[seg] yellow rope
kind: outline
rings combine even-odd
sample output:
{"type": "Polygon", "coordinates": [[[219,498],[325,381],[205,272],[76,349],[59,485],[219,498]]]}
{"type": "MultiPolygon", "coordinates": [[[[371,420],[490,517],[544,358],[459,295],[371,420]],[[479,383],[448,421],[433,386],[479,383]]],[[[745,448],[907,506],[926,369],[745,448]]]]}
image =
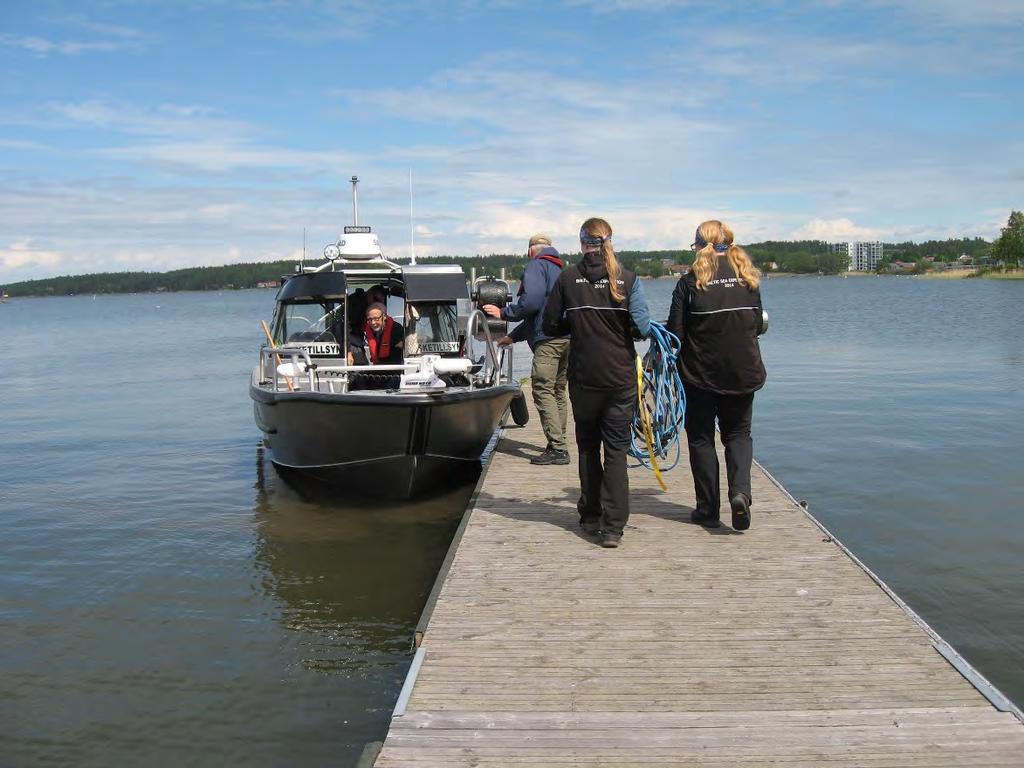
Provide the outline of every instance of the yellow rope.
{"type": "Polygon", "coordinates": [[[667,492],[667,486],[664,481],[656,459],[653,443],[653,432],[649,412],[643,399],[643,369],[641,358],[637,354],[636,359],[638,406],[649,458],[658,483],[662,490],[667,492]]]}

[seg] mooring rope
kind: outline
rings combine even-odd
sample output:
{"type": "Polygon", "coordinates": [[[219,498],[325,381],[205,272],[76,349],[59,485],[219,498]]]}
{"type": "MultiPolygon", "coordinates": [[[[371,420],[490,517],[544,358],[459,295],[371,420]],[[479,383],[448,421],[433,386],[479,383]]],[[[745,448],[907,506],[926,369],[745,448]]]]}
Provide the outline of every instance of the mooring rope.
{"type": "Polygon", "coordinates": [[[661,475],[662,471],[668,471],[675,467],[681,455],[680,438],[683,431],[686,401],[683,385],[678,371],[677,362],[681,346],[680,340],[660,323],[651,322],[650,348],[641,362],[637,356],[638,409],[632,424],[632,439],[629,455],[638,460],[638,464],[652,469],[663,490],[667,489],[661,475]]]}

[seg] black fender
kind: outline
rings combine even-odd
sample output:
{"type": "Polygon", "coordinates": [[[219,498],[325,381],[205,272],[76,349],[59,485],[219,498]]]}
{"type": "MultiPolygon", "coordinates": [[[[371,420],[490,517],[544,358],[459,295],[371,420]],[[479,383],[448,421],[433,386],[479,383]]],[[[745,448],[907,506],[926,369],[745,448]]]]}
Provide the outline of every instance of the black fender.
{"type": "Polygon", "coordinates": [[[524,394],[521,390],[512,400],[510,404],[510,412],[513,420],[516,425],[521,427],[526,425],[529,421],[529,412],[524,394]]]}

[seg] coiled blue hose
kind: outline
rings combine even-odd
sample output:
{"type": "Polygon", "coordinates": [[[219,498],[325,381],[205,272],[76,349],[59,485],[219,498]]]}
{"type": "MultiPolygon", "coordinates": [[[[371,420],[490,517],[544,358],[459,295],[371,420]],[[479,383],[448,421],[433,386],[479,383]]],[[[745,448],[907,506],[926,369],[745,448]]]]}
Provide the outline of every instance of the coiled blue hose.
{"type": "MultiPolygon", "coordinates": [[[[661,323],[651,322],[650,347],[643,359],[643,383],[642,402],[649,412],[652,430],[652,444],[654,456],[661,470],[669,470],[675,467],[681,455],[680,437],[684,428],[686,400],[683,384],[678,371],[677,362],[681,347],[680,339],[670,332],[661,323]]],[[[629,455],[639,462],[631,466],[652,467],[639,411],[634,417],[632,425],[632,437],[629,455]]]]}

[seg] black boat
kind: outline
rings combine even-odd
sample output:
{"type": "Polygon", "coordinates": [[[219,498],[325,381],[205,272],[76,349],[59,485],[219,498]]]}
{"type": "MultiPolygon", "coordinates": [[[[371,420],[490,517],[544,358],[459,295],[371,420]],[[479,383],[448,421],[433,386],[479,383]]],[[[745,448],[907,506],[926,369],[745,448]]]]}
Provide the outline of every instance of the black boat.
{"type": "MultiPolygon", "coordinates": [[[[298,266],[295,274],[285,277],[276,298],[276,309],[249,386],[256,420],[275,465],[281,470],[341,486],[345,491],[362,496],[408,498],[452,485],[458,477],[479,472],[481,456],[513,401],[517,422],[525,422],[525,405],[519,385],[512,377],[511,348],[499,348],[493,341],[505,332],[504,324],[490,320],[473,304],[466,275],[458,265],[432,264],[399,265],[386,260],[370,227],[360,226],[357,219],[336,242],[324,248],[325,262],[317,267],[298,266]],[[386,302],[389,316],[404,320],[405,336],[401,362],[371,365],[359,357],[367,295],[386,302]]],[[[511,299],[507,283],[486,277],[473,291],[490,302],[511,299]]]]}

